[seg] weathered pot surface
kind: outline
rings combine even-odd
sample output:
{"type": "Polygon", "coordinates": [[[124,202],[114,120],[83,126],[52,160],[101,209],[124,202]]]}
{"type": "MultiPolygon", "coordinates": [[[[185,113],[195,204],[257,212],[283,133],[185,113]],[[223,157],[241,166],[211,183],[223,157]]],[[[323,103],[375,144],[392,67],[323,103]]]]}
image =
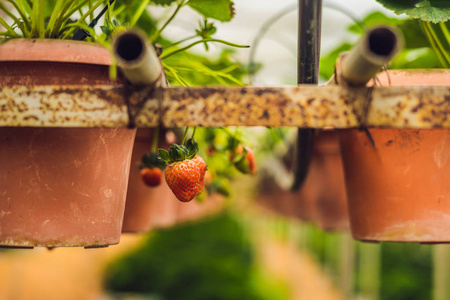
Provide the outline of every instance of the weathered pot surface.
{"type": "Polygon", "coordinates": [[[310,173],[304,187],[306,189],[313,189],[314,205],[316,221],[321,228],[325,230],[332,231],[339,230],[344,231],[349,229],[349,220],[345,184],[342,162],[338,139],[336,133],[332,130],[324,130],[319,133],[315,140],[314,151],[312,159],[310,173]],[[311,180],[308,188],[308,180],[311,180]]]}
{"type": "MultiPolygon", "coordinates": [[[[355,239],[367,241],[395,241],[431,243],[450,242],[450,129],[397,129],[369,128],[376,146],[372,145],[366,133],[357,129],[338,130],[344,165],[352,233],[355,239]]],[[[450,81],[450,70],[426,70],[407,71],[389,71],[391,85],[447,85],[450,81]]],[[[389,85],[386,74],[380,73],[380,78],[384,86],[389,85]]]]}
{"type": "MultiPolygon", "coordinates": [[[[101,247],[119,243],[123,218],[131,155],[136,130],[112,128],[51,128],[1,127],[0,132],[0,166],[0,246],[25,247],[43,246],[48,247],[71,246],[101,247]]],[[[109,79],[109,50],[92,44],[66,41],[32,40],[15,40],[0,45],[0,86],[11,85],[116,84],[109,79]]]]}
{"type": "Polygon", "coordinates": [[[90,247],[117,244],[120,238],[127,186],[131,151],[134,139],[134,131],[126,129],[42,128],[4,128],[0,129],[0,162],[1,168],[0,175],[0,245],[27,247],[43,246],[48,247],[73,246],[85,246],[90,247]]]}

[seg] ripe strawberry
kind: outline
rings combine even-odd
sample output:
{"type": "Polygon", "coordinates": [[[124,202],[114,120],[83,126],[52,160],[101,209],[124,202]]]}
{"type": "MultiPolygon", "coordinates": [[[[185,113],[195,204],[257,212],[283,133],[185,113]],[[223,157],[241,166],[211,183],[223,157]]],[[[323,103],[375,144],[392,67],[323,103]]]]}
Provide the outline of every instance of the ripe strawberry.
{"type": "Polygon", "coordinates": [[[155,187],[160,185],[162,180],[162,173],[161,169],[155,167],[153,168],[143,168],[140,172],[140,174],[141,178],[146,185],[150,187],[155,187]]]}
{"type": "Polygon", "coordinates": [[[200,182],[199,187],[198,194],[200,194],[203,192],[205,183],[205,175],[207,168],[207,166],[205,162],[200,156],[196,155],[192,160],[193,161],[199,166],[200,174],[200,182]]]}
{"type": "Polygon", "coordinates": [[[168,165],[165,172],[165,178],[167,183],[169,187],[178,199],[183,202],[188,202],[192,200],[197,194],[201,183],[200,177],[201,174],[199,166],[193,160],[185,159],[185,160],[173,163],[168,165]]]}
{"type": "Polygon", "coordinates": [[[244,146],[239,145],[236,150],[237,158],[234,162],[235,167],[241,172],[245,174],[250,174],[254,175],[256,172],[256,163],[254,153],[252,149],[246,146],[242,147],[244,146]]]}
{"type": "Polygon", "coordinates": [[[150,155],[144,154],[142,157],[141,162],[141,166],[140,176],[142,180],[147,186],[151,187],[155,187],[160,185],[162,180],[162,170],[166,167],[166,163],[158,158],[158,154],[155,152],[148,154],[150,155]]]}
{"type": "Polygon", "coordinates": [[[173,144],[168,151],[161,149],[159,151],[159,159],[168,164],[165,173],[165,178],[169,187],[178,199],[183,202],[189,202],[201,191],[203,191],[204,181],[204,174],[206,170],[206,165],[201,157],[194,158],[198,150],[198,146],[196,142],[191,139],[189,139],[186,144],[188,146],[173,144]]]}

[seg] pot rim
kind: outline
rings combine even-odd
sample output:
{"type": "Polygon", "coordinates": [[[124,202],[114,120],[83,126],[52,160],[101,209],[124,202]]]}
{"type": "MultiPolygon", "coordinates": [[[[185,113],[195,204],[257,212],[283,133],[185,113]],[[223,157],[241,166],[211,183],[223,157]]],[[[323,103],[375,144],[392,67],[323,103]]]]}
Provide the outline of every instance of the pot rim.
{"type": "Polygon", "coordinates": [[[107,65],[111,65],[112,59],[110,51],[99,44],[81,41],[50,39],[29,39],[22,38],[10,40],[0,45],[0,61],[22,61],[45,62],[85,63],[86,64],[107,65]],[[70,56],[68,54],[70,50],[70,56]]]}

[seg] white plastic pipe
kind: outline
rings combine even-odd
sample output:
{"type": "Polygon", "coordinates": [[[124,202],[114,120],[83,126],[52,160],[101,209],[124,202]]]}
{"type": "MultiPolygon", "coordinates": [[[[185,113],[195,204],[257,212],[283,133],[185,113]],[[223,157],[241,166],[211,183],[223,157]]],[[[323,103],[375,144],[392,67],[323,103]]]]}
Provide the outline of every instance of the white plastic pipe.
{"type": "Polygon", "coordinates": [[[387,64],[400,50],[402,48],[403,40],[401,34],[396,30],[390,27],[384,26],[379,26],[373,28],[367,32],[359,43],[349,52],[342,58],[341,67],[341,75],[345,82],[351,85],[358,86],[365,86],[368,81],[373,78],[376,73],[380,71],[382,66],[387,64]]]}
{"type": "Polygon", "coordinates": [[[125,77],[134,85],[148,85],[155,84],[163,75],[163,68],[154,48],[147,40],[144,34],[139,31],[133,30],[128,30],[118,35],[113,42],[113,46],[114,54],[117,60],[117,64],[121,69],[125,77]]]}

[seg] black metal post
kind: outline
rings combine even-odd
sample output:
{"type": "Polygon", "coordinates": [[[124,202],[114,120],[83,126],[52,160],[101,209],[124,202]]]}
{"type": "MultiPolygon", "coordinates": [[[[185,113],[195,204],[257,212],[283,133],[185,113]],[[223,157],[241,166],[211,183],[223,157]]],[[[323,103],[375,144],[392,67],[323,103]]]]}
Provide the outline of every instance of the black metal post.
{"type": "MultiPolygon", "coordinates": [[[[318,78],[320,51],[321,22],[322,0],[299,0],[298,47],[298,84],[318,84],[318,78]]],[[[292,190],[298,190],[302,185],[307,176],[312,156],[315,132],[315,129],[305,129],[299,128],[298,133],[295,153],[294,168],[295,177],[292,190]]]]}

